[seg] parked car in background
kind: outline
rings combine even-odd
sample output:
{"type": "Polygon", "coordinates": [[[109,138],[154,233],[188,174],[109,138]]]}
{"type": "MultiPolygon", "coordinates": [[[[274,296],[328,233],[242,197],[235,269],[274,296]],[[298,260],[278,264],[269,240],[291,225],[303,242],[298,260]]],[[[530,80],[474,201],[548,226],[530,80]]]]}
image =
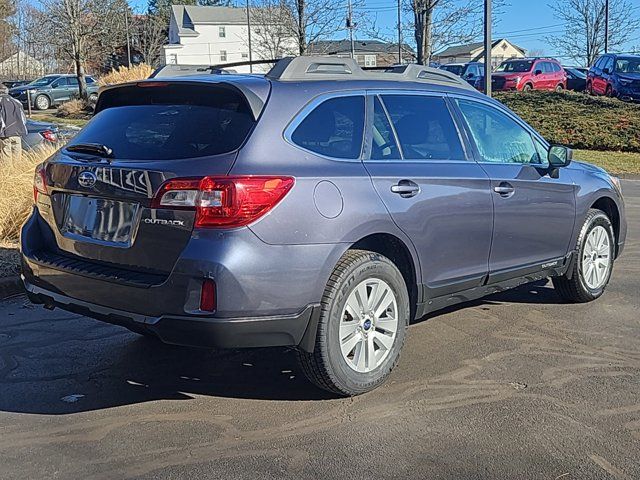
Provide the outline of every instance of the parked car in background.
{"type": "Polygon", "coordinates": [[[525,58],[503,61],[492,75],[492,89],[496,91],[502,91],[515,90],[519,91],[538,90],[552,90],[560,91],[566,89],[567,76],[564,70],[558,61],[552,58],[525,58]]]}
{"type": "Polygon", "coordinates": [[[605,95],[609,97],[614,97],[629,101],[636,101],[640,100],[640,56],[636,55],[618,54],[605,54],[598,58],[594,64],[589,70],[587,78],[587,90],[590,94],[597,95],[605,95]]]}
{"type": "MultiPolygon", "coordinates": [[[[39,110],[45,110],[63,103],[79,96],[79,89],[77,76],[68,74],[51,74],[36,80],[26,85],[12,88],[9,92],[11,96],[19,100],[26,107],[28,103],[28,99],[30,96],[32,108],[39,110]]],[[[87,86],[91,101],[95,102],[98,95],[99,86],[95,79],[90,76],[86,76],[87,86]]]]}
{"type": "Polygon", "coordinates": [[[8,81],[4,81],[2,82],[6,87],[10,89],[19,86],[25,85],[31,83],[32,80],[10,80],[8,81]]]}
{"type": "Polygon", "coordinates": [[[453,63],[442,65],[439,68],[450,72],[462,78],[475,88],[481,91],[484,91],[484,83],[485,65],[481,62],[471,62],[467,63],[453,63]]]}
{"type": "Polygon", "coordinates": [[[578,92],[582,92],[586,90],[587,75],[581,69],[574,67],[563,67],[566,73],[567,77],[567,82],[566,86],[567,90],[570,90],[578,92]]]}
{"type": "Polygon", "coordinates": [[[595,166],[572,161],[571,149],[551,144],[512,112],[452,74],[418,65],[403,65],[386,72],[363,72],[355,60],[329,57],[297,57],[280,60],[266,76],[218,75],[156,79],[107,87],[100,95],[93,120],[67,145],[35,169],[34,210],[20,233],[24,284],[31,301],[91,316],[170,343],[225,348],[293,345],[298,350],[303,372],[320,387],[344,395],[361,394],[381,384],[397,364],[410,321],[429,312],[550,276],[561,298],[573,302],[593,301],[604,293],[627,233],[620,182],[595,166]]]}
{"type": "Polygon", "coordinates": [[[50,145],[55,146],[59,140],[59,129],[57,125],[43,122],[39,122],[29,119],[26,121],[27,131],[27,135],[22,138],[22,146],[23,150],[31,150],[41,146],[50,145]]]}

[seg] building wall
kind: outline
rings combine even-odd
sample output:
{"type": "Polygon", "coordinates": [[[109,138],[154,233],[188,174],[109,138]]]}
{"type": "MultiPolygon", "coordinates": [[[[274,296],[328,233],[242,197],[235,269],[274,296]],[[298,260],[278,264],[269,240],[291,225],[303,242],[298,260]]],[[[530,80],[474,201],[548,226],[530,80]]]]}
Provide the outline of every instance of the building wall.
{"type": "MultiPolygon", "coordinates": [[[[197,65],[211,65],[223,63],[249,61],[249,50],[248,29],[246,25],[231,25],[217,24],[195,25],[195,30],[200,34],[196,36],[185,36],[179,37],[175,31],[177,27],[172,16],[169,38],[179,38],[179,44],[174,43],[165,46],[165,64],[197,65]],[[221,36],[221,28],[224,28],[224,36],[221,36]]],[[[252,25],[252,60],[270,59],[271,55],[270,50],[261,41],[270,28],[252,25]]],[[[297,42],[291,37],[283,40],[284,55],[293,53],[297,51],[297,42]]],[[[267,72],[271,65],[257,65],[253,67],[253,72],[267,72]]],[[[233,67],[239,73],[249,73],[250,67],[233,67]]]]}
{"type": "MultiPolygon", "coordinates": [[[[525,56],[522,52],[514,47],[508,42],[502,41],[492,49],[492,67],[495,68],[502,62],[511,58],[524,58],[525,56]]],[[[434,56],[434,60],[441,64],[456,63],[466,63],[474,61],[484,62],[484,56],[481,56],[484,49],[478,49],[465,54],[453,56],[434,56]]]]}

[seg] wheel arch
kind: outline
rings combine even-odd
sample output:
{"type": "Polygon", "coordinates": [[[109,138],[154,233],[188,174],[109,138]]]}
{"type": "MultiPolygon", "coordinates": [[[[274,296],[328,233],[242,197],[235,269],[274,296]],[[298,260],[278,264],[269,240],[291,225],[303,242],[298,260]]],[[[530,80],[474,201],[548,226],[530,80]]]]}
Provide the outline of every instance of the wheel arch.
{"type": "Polygon", "coordinates": [[[620,222],[621,222],[619,209],[615,201],[610,196],[602,196],[593,202],[590,208],[603,211],[609,218],[613,227],[615,238],[616,257],[618,253],[618,243],[620,236],[620,222]]]}
{"type": "Polygon", "coordinates": [[[378,253],[390,259],[401,272],[406,283],[409,295],[411,310],[411,319],[415,316],[417,304],[420,300],[420,294],[419,287],[420,281],[419,276],[420,268],[417,257],[403,240],[393,234],[387,233],[374,233],[362,238],[351,245],[350,250],[355,249],[366,250],[378,253]]]}

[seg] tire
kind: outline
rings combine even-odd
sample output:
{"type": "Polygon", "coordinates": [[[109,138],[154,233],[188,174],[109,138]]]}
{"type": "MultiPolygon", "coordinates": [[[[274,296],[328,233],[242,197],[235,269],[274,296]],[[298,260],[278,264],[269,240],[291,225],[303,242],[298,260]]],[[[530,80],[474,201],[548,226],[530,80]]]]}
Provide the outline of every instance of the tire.
{"type": "Polygon", "coordinates": [[[613,96],[613,91],[611,86],[609,85],[608,85],[605,92],[605,96],[609,98],[612,98],[613,96]]]}
{"type": "Polygon", "coordinates": [[[577,256],[572,263],[571,270],[564,275],[552,279],[555,289],[563,300],[573,303],[583,303],[593,301],[602,295],[610,279],[614,261],[615,251],[615,237],[611,221],[603,211],[595,209],[590,209],[578,237],[576,248],[577,256]],[[599,245],[597,238],[598,232],[603,235],[602,240],[606,245],[594,252],[592,245],[599,245]],[[606,270],[602,271],[598,266],[604,263],[605,251],[607,262],[606,270]],[[591,270],[589,266],[596,260],[595,266],[591,270]],[[587,260],[591,255],[591,261],[587,260]],[[601,276],[596,275],[599,271],[601,276]]]}
{"type": "Polygon", "coordinates": [[[94,93],[88,96],[88,100],[90,104],[94,104],[96,103],[98,98],[98,94],[94,93]]]}
{"type": "Polygon", "coordinates": [[[532,85],[527,83],[527,84],[524,85],[522,91],[524,92],[528,92],[534,89],[532,85]]]}
{"type": "Polygon", "coordinates": [[[299,359],[302,369],[311,382],[323,389],[344,396],[354,396],[370,391],[382,384],[397,363],[405,339],[410,317],[409,295],[403,276],[395,265],[387,258],[377,253],[361,250],[350,250],[340,259],[327,284],[321,302],[321,311],[313,354],[299,350],[299,359]],[[357,310],[361,303],[356,292],[365,292],[369,301],[377,299],[375,292],[383,296],[378,311],[387,303],[389,307],[381,313],[363,316],[354,311],[353,304],[357,310]],[[395,316],[395,333],[391,333],[395,316]],[[371,357],[366,352],[373,352],[371,357]]]}
{"type": "Polygon", "coordinates": [[[50,109],[51,107],[51,100],[45,95],[38,95],[35,99],[34,101],[34,105],[36,109],[41,111],[50,109]]]}
{"type": "Polygon", "coordinates": [[[594,96],[595,95],[593,90],[593,86],[591,82],[588,82],[585,89],[588,94],[592,96],[594,96]]]}
{"type": "Polygon", "coordinates": [[[564,86],[562,84],[558,84],[555,89],[555,91],[559,93],[559,92],[563,92],[564,88],[564,86]]]}

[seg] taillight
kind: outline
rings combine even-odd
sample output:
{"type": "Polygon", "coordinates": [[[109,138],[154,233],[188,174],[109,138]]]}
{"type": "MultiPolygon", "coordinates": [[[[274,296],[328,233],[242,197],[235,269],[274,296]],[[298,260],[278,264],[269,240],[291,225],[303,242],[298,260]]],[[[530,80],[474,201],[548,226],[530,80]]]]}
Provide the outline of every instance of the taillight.
{"type": "Polygon", "coordinates": [[[58,141],[57,134],[54,132],[50,130],[45,130],[41,132],[40,131],[40,135],[46,140],[52,143],[56,143],[58,141]]]}
{"type": "Polygon", "coordinates": [[[46,177],[46,172],[44,164],[40,164],[36,166],[34,177],[34,182],[33,186],[34,194],[34,202],[37,203],[38,197],[39,193],[40,194],[48,195],[46,177]]]}
{"type": "Polygon", "coordinates": [[[255,176],[245,177],[206,177],[199,179],[190,178],[170,180],[161,186],[152,204],[153,208],[187,209],[196,211],[195,227],[208,227],[231,228],[243,226],[253,222],[267,213],[281,201],[294,184],[294,179],[290,177],[255,176]]]}

